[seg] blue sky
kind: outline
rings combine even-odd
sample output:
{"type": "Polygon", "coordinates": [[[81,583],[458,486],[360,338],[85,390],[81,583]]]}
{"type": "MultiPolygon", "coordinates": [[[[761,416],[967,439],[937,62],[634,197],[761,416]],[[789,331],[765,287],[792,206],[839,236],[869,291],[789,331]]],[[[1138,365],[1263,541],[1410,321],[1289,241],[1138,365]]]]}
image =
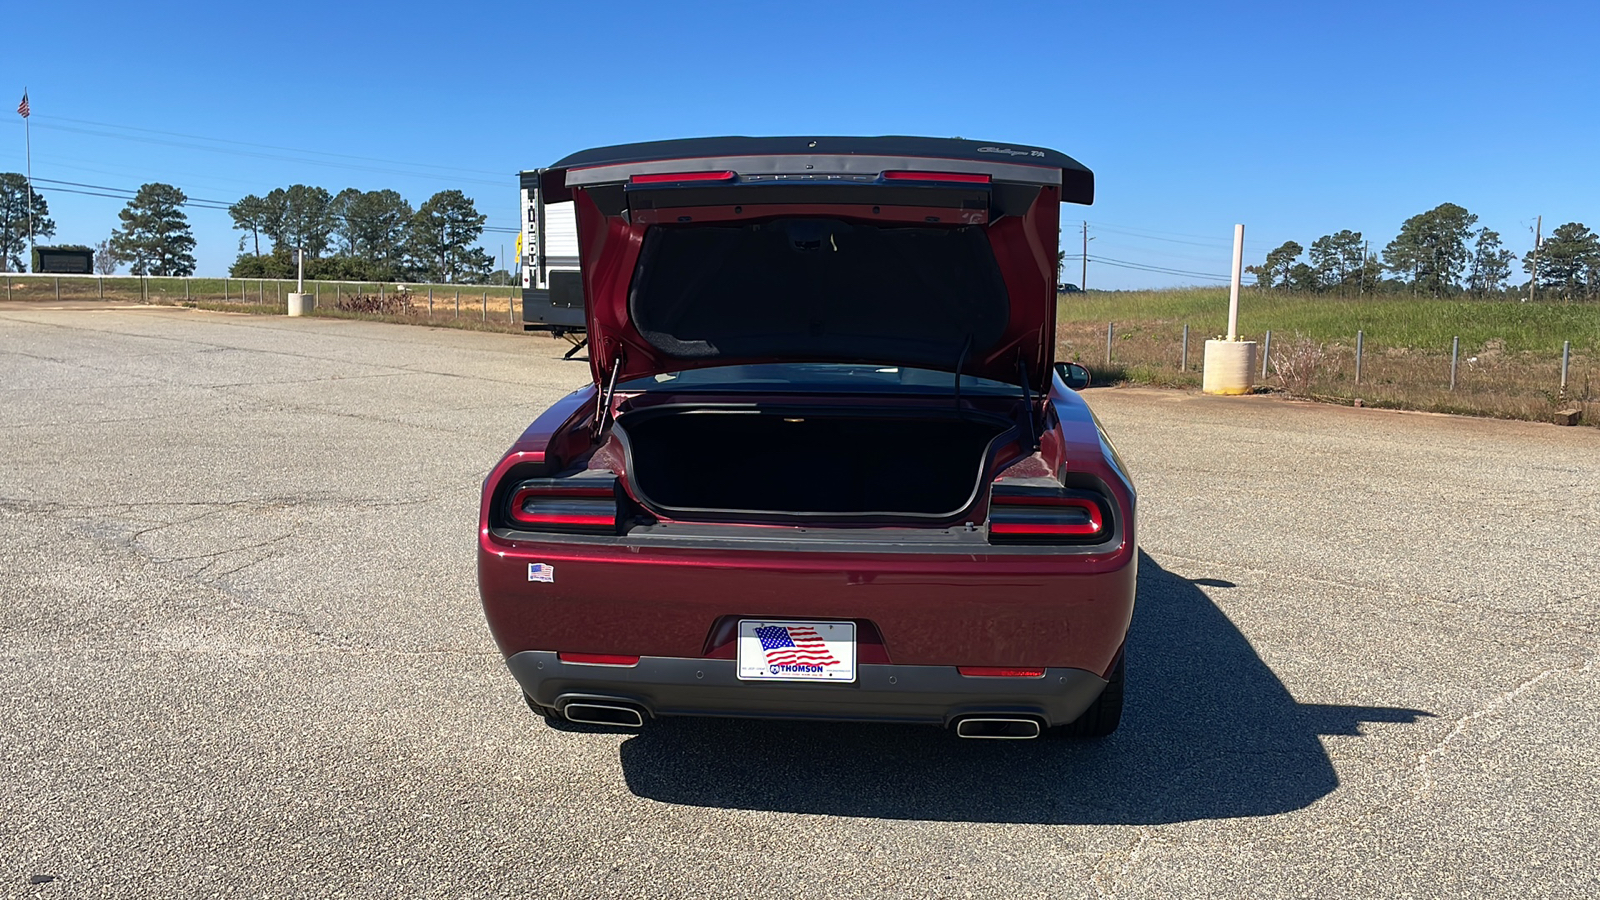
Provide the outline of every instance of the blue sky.
{"type": "MultiPolygon", "coordinates": [[[[923,134],[1052,146],[1097,171],[1099,201],[1091,208],[1063,207],[1064,218],[1090,221],[1091,258],[1225,276],[1233,222],[1247,223],[1247,262],[1288,238],[1304,244],[1342,227],[1361,231],[1380,247],[1408,216],[1448,201],[1467,206],[1519,253],[1531,246],[1533,217],[1600,226],[1600,53],[1600,4],[1575,2],[1115,3],[412,3],[379,4],[21,3],[9,6],[0,75],[0,172],[23,170],[23,121],[12,111],[26,84],[33,102],[33,176],[129,189],[149,180],[174,183],[194,197],[226,201],[293,183],[398,190],[415,204],[441,188],[463,188],[498,227],[516,226],[516,170],[544,165],[573,150],[606,143],[713,134],[923,134]]],[[[41,181],[62,243],[95,243],[115,228],[119,200],[64,193],[41,181]]],[[[225,211],[191,210],[201,274],[224,272],[239,246],[225,211]]],[[[1215,282],[1090,262],[1089,286],[1125,288],[1215,282]]],[[[487,233],[483,245],[498,255],[512,236],[487,233]]]]}

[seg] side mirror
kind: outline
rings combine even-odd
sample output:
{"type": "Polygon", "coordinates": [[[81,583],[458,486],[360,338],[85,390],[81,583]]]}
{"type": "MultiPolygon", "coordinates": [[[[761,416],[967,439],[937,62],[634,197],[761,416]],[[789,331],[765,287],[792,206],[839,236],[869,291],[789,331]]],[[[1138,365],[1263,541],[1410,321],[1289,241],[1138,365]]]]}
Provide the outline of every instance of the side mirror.
{"type": "Polygon", "coordinates": [[[1081,364],[1069,362],[1057,362],[1055,366],[1056,372],[1066,386],[1075,391],[1080,391],[1090,386],[1091,378],[1089,370],[1081,364]]]}

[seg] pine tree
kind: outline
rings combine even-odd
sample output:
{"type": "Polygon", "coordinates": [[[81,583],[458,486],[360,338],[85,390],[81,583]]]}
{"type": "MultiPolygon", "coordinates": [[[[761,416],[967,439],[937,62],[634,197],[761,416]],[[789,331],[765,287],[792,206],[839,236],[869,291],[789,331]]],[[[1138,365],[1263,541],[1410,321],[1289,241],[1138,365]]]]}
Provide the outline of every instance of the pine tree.
{"type": "Polygon", "coordinates": [[[1387,268],[1412,286],[1413,293],[1422,292],[1438,296],[1457,290],[1470,256],[1466,243],[1477,217],[1458,205],[1447,203],[1407,219],[1396,237],[1383,251],[1383,259],[1387,268]]]}
{"type": "Polygon", "coordinates": [[[462,280],[463,275],[474,275],[483,262],[472,255],[472,246],[480,236],[487,217],[477,212],[472,200],[457,189],[437,192],[420,207],[409,223],[408,245],[414,264],[426,273],[431,280],[448,283],[462,280]]]}
{"type": "MultiPolygon", "coordinates": [[[[1543,243],[1539,251],[1538,271],[1533,274],[1542,289],[1567,298],[1591,297],[1600,294],[1600,237],[1581,223],[1571,222],[1557,227],[1543,243]]],[[[1532,272],[1531,252],[1524,260],[1524,270],[1532,272]]]]}
{"type": "Polygon", "coordinates": [[[0,268],[9,271],[21,271],[24,265],[22,255],[29,247],[29,207],[32,207],[32,233],[35,240],[55,235],[55,224],[48,216],[48,206],[43,196],[30,188],[25,177],[17,173],[0,173],[0,268]]]}
{"type": "Polygon", "coordinates": [[[175,186],[159,183],[149,183],[141,186],[135,196],[119,214],[123,227],[112,232],[109,247],[117,259],[128,264],[134,275],[183,276],[192,274],[196,266],[192,251],[196,244],[182,207],[188,198],[175,186]]]}
{"type": "Polygon", "coordinates": [[[1484,226],[1476,234],[1468,278],[1468,289],[1480,295],[1494,293],[1503,289],[1511,271],[1510,265],[1516,255],[1502,247],[1500,234],[1484,226]]]}
{"type": "Polygon", "coordinates": [[[1256,276],[1256,284],[1259,288],[1288,290],[1294,286],[1292,274],[1298,258],[1304,252],[1304,248],[1296,242],[1288,241],[1268,253],[1262,265],[1247,267],[1247,271],[1256,276]]]}
{"type": "MultiPolygon", "coordinates": [[[[267,227],[271,207],[264,198],[252,194],[244,197],[230,206],[228,211],[236,229],[249,232],[253,242],[253,255],[261,256],[260,237],[267,227]]],[[[243,237],[241,237],[240,250],[243,251],[243,237]]]]}

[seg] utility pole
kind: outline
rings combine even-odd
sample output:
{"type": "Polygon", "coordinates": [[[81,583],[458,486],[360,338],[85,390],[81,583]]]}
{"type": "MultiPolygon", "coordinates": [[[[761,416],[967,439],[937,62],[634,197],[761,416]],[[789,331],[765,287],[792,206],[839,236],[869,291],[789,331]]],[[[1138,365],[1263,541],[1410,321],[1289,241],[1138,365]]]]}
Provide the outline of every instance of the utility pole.
{"type": "Polygon", "coordinates": [[[1088,244],[1087,223],[1085,219],[1082,228],[1083,239],[1082,243],[1083,247],[1082,264],[1080,283],[1080,290],[1087,291],[1087,264],[1088,260],[1087,251],[1088,244]]]}
{"type": "Polygon", "coordinates": [[[1358,298],[1364,297],[1364,278],[1368,260],[1369,247],[1370,241],[1364,241],[1360,265],[1360,273],[1358,279],[1358,298]]]}
{"type": "Polygon", "coordinates": [[[1529,293],[1528,302],[1534,301],[1537,278],[1537,271],[1538,257],[1542,235],[1542,214],[1536,218],[1536,229],[1535,242],[1533,250],[1532,267],[1530,275],[1529,293]]]}

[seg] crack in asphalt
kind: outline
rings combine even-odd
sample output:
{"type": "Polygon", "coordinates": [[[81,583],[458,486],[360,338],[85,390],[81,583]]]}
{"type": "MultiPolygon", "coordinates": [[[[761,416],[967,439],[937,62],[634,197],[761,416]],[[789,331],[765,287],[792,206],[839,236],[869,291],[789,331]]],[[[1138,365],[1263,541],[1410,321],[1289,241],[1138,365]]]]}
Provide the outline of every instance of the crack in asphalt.
{"type": "Polygon", "coordinates": [[[1113,900],[1117,895],[1117,880],[1125,879],[1148,845],[1158,837],[1158,829],[1153,827],[1140,827],[1132,840],[1124,847],[1108,851],[1100,856],[1091,870],[1089,881],[1100,900],[1113,900]]]}
{"type": "Polygon", "coordinates": [[[1413,801],[1420,799],[1437,785],[1433,775],[1433,761],[1446,751],[1451,743],[1466,733],[1473,724],[1496,713],[1555,674],[1562,673],[1581,675],[1594,670],[1596,658],[1592,656],[1580,665],[1553,666],[1545,669],[1528,678],[1509,690],[1500,693],[1457,719],[1450,730],[1428,750],[1419,755],[1411,773],[1413,801]]]}

